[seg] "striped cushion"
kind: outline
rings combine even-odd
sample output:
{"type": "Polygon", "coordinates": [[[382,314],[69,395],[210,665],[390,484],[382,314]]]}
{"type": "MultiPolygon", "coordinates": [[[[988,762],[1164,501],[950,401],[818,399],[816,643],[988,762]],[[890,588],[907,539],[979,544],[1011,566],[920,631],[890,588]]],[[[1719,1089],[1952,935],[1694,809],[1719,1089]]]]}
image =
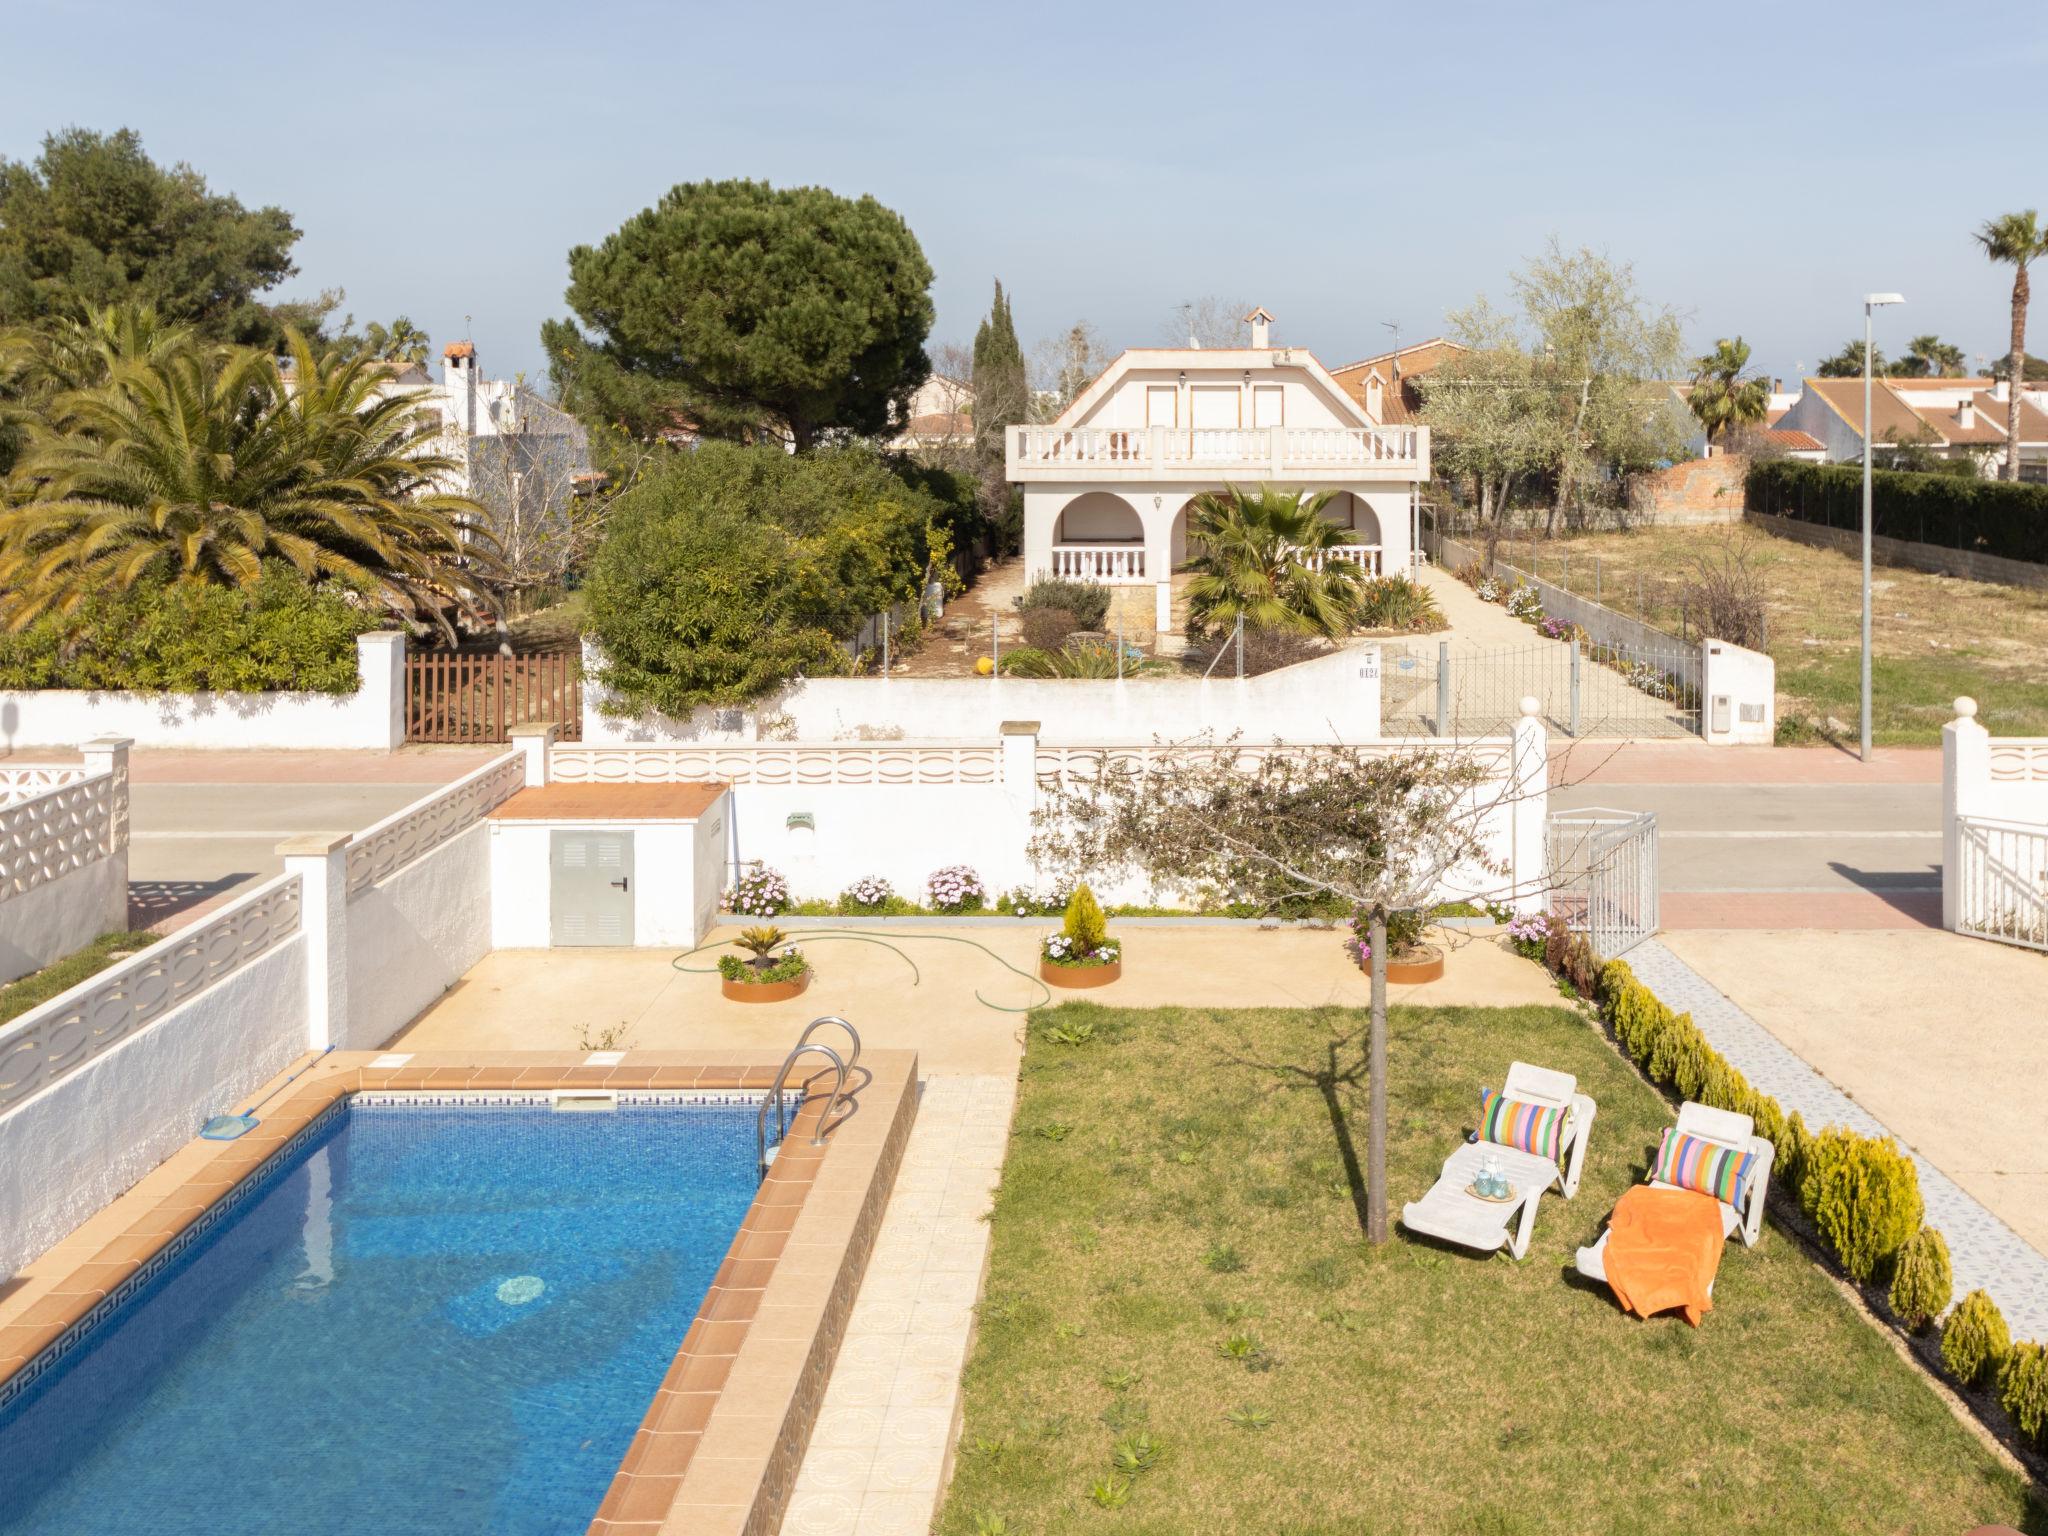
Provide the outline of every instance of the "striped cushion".
{"type": "Polygon", "coordinates": [[[1667,1128],[1663,1132],[1653,1170],[1653,1178],[1674,1186],[1711,1195],[1732,1206],[1743,1206],[1758,1158],[1754,1150],[1735,1150],[1667,1128]]]}
{"type": "Polygon", "coordinates": [[[1561,1160],[1569,1109],[1507,1098],[1490,1088],[1482,1088],[1478,1140],[1507,1146],[1555,1161],[1561,1160]]]}

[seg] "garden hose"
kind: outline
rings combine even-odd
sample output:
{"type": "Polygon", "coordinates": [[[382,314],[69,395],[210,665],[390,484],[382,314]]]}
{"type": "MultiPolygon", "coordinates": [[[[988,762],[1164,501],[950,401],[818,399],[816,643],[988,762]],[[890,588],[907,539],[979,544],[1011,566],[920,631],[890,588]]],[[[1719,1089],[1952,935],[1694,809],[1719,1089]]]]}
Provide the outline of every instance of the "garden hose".
{"type": "MultiPolygon", "coordinates": [[[[977,1001],[996,1012],[1027,1013],[1052,1001],[1052,992],[1042,979],[1017,967],[978,941],[953,935],[934,933],[905,933],[896,936],[900,939],[963,944],[981,951],[1005,969],[1023,978],[1045,994],[1030,1004],[1020,1007],[998,1004],[985,997],[978,988],[973,992],[977,1001]]],[[[854,930],[804,929],[791,936],[806,944],[819,939],[834,939],[875,944],[896,953],[912,970],[914,986],[921,984],[921,971],[913,959],[893,942],[854,930]]],[[[703,974],[717,972],[718,966],[691,966],[684,963],[691,956],[711,950],[736,946],[736,940],[723,940],[697,946],[673,958],[671,967],[682,972],[703,974]]]]}

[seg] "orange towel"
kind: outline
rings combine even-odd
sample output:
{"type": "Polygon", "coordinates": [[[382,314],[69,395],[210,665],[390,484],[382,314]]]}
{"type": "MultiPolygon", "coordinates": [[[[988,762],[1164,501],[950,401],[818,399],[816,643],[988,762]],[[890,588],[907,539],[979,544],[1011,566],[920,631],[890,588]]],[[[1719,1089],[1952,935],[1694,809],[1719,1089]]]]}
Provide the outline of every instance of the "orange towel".
{"type": "Polygon", "coordinates": [[[1707,1290],[1716,1276],[1724,1239],[1719,1202],[1710,1196],[1687,1190],[1668,1190],[1637,1186],[1624,1193],[1613,1213],[1604,1260],[1607,1281],[1623,1308],[1646,1318],[1659,1311],[1682,1307],[1687,1321],[1696,1328],[1712,1304],[1707,1290]]]}

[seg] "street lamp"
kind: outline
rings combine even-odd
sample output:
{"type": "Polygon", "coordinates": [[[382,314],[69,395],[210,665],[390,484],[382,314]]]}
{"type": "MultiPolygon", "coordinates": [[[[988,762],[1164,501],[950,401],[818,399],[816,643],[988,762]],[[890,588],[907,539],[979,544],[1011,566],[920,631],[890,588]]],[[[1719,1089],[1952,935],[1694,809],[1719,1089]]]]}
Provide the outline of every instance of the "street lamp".
{"type": "Polygon", "coordinates": [[[1861,759],[1867,763],[1872,758],[1872,692],[1871,669],[1872,641],[1872,372],[1872,317],[1877,307],[1904,303],[1903,295],[1896,293],[1879,293],[1865,295],[1866,336],[1865,341],[1862,438],[1863,452],[1861,720],[1861,759]]]}

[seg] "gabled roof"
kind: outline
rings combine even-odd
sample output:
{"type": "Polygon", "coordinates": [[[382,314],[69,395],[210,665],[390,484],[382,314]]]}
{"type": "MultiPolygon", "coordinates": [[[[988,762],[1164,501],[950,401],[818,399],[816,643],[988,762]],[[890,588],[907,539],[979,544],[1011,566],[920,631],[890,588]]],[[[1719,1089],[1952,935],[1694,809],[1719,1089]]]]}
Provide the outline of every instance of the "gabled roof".
{"type": "Polygon", "coordinates": [[[1355,399],[1314,355],[1301,347],[1263,348],[1137,348],[1125,350],[1082,390],[1058,417],[1055,425],[1074,426],[1110,394],[1125,375],[1139,369],[1202,369],[1237,373],[1297,369],[1325,386],[1336,408],[1353,412],[1358,426],[1374,426],[1355,399]]]}
{"type": "MultiPolygon", "coordinates": [[[[1871,423],[1874,443],[1922,441],[1930,446],[2002,447],[2005,443],[2008,403],[1994,398],[1987,379],[1880,378],[1872,380],[1871,423]],[[1945,402],[1916,400],[1915,395],[1969,390],[1975,419],[1966,428],[1959,407],[1945,402]]],[[[1805,379],[1804,384],[1844,421],[1853,433],[1862,434],[1862,378],[1805,379]]],[[[2023,393],[2020,415],[2020,444],[2048,444],[2048,415],[2026,400],[2023,393]]]]}
{"type": "Polygon", "coordinates": [[[1341,366],[1332,373],[1351,398],[1364,406],[1368,400],[1371,381],[1377,380],[1380,386],[1380,420],[1383,425],[1406,425],[1416,420],[1422,403],[1411,382],[1449,360],[1453,355],[1468,350],[1464,345],[1439,336],[1341,366]]]}
{"type": "Polygon", "coordinates": [[[1763,431],[1762,436],[1768,445],[1789,452],[1808,452],[1823,451],[1825,446],[1819,439],[1803,431],[1770,428],[1763,431]]]}

